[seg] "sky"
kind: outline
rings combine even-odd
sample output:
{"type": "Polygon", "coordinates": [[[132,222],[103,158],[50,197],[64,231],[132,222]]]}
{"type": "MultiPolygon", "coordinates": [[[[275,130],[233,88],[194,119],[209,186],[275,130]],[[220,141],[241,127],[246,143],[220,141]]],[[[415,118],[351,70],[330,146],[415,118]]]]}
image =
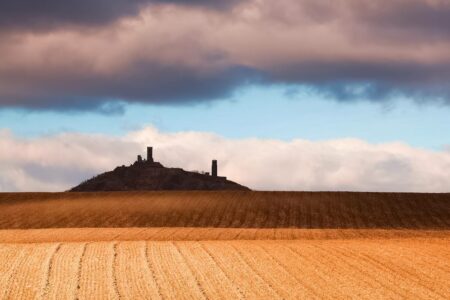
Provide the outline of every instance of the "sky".
{"type": "Polygon", "coordinates": [[[219,173],[257,190],[334,190],[424,192],[450,192],[450,2],[446,0],[342,0],[324,1],[302,0],[233,0],[229,1],[201,0],[96,0],[62,1],[0,0],[0,173],[0,192],[31,191],[63,191],[94,175],[123,164],[128,165],[150,145],[155,146],[155,156],[165,165],[208,171],[211,159],[219,159],[219,173]]]}

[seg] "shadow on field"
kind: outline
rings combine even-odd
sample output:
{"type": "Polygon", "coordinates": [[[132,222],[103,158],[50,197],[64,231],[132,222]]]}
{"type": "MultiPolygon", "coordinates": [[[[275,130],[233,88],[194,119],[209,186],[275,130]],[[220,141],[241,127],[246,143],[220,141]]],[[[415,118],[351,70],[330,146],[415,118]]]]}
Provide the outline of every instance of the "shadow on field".
{"type": "Polygon", "coordinates": [[[184,192],[115,192],[93,193],[0,193],[0,229],[116,227],[202,227],[225,228],[304,228],[327,229],[421,229],[446,230],[450,229],[450,194],[381,193],[331,192],[243,192],[227,191],[221,192],[188,191],[184,192]]]}

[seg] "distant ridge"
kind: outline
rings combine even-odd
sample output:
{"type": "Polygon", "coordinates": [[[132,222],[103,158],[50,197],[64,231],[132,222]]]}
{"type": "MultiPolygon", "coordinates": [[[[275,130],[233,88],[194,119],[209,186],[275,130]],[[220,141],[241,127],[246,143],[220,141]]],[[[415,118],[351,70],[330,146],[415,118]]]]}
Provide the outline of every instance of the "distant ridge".
{"type": "Polygon", "coordinates": [[[111,191],[146,191],[169,190],[250,190],[249,188],[234,182],[230,181],[225,177],[217,176],[217,161],[213,159],[212,166],[212,176],[207,173],[199,173],[186,171],[180,168],[166,168],[161,163],[153,161],[153,151],[152,147],[147,147],[147,160],[143,160],[140,155],[135,163],[129,166],[116,167],[113,171],[103,173],[92,178],[71,189],[70,192],[111,191]]]}

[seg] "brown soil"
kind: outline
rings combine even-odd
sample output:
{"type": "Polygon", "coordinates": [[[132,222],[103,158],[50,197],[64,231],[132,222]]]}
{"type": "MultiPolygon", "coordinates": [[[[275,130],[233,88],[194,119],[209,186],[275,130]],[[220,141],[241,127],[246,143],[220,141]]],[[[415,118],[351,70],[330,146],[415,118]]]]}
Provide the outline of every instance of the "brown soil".
{"type": "Polygon", "coordinates": [[[328,229],[407,229],[450,230],[450,194],[359,193],[331,192],[248,192],[224,191],[222,192],[118,192],[96,193],[8,193],[0,194],[0,229],[54,228],[113,227],[182,227],[245,228],[305,228],[328,229]]]}

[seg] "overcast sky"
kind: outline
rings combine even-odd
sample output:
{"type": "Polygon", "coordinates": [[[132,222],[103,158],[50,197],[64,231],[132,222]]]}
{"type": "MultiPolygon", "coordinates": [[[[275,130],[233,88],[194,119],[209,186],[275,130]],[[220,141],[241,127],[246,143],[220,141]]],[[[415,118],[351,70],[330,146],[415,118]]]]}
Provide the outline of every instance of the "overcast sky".
{"type": "Polygon", "coordinates": [[[65,190],[90,176],[118,165],[131,163],[147,144],[159,147],[155,151],[166,165],[206,170],[212,158],[218,158],[221,173],[254,189],[295,190],[450,191],[450,2],[446,0],[329,0],[235,0],[231,1],[199,0],[86,0],[72,1],[50,0],[0,0],[0,191],[65,190]]]}

